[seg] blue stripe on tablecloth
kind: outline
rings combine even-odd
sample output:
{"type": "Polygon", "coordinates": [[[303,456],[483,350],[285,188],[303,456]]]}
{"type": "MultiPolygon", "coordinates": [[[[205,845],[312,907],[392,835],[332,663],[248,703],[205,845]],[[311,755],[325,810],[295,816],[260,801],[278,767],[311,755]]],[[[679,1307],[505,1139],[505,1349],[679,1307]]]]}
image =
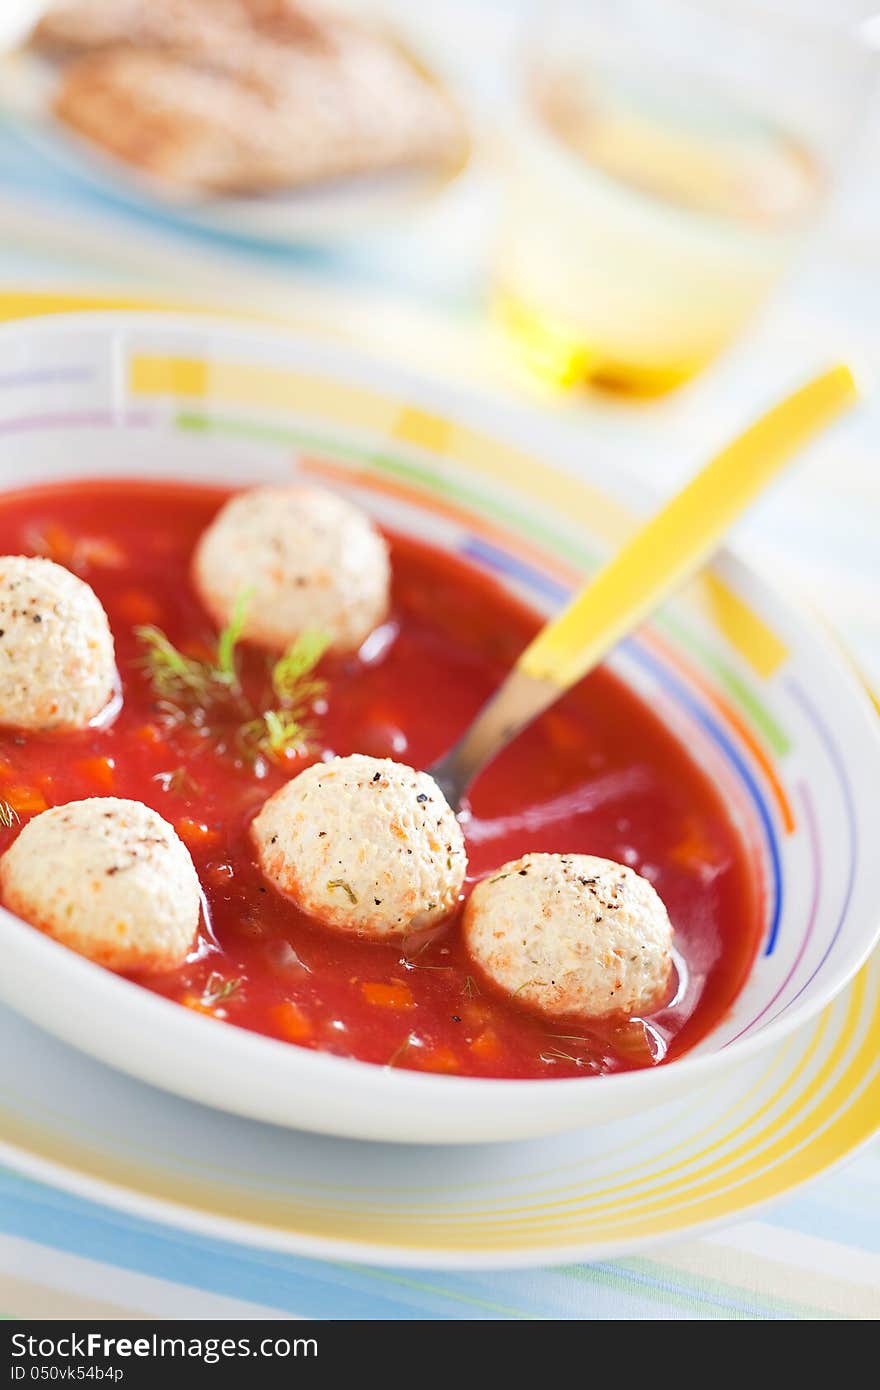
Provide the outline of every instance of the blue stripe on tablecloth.
{"type": "MultiPolygon", "coordinates": [[[[101,1206],[0,1169],[0,1230],[107,1265],[110,1272],[115,1267],[303,1316],[378,1319],[578,1318],[589,1319],[721,1318],[726,1319],[780,1317],[780,1305],[749,1290],[708,1280],[702,1284],[655,1259],[531,1271],[440,1273],[365,1268],[294,1257],[183,1232],[101,1206]]],[[[795,1229],[810,1228],[812,1221],[791,1222],[795,1229]]]]}
{"type": "Polygon", "coordinates": [[[0,1170],[0,1228],[8,1234],[52,1246],[94,1261],[305,1316],[372,1319],[447,1318],[603,1318],[623,1315],[633,1318],[762,1316],[747,1292],[731,1291],[730,1296],[695,1296],[688,1279],[677,1280],[672,1270],[659,1279],[616,1267],[455,1274],[371,1269],[304,1259],[238,1245],[168,1228],[78,1198],[0,1170]]]}
{"type": "Polygon", "coordinates": [[[769,1223],[782,1229],[805,1233],[875,1254],[880,1254],[880,1144],[875,1143],[864,1154],[821,1182],[790,1198],[763,1219],[769,1223]]]}

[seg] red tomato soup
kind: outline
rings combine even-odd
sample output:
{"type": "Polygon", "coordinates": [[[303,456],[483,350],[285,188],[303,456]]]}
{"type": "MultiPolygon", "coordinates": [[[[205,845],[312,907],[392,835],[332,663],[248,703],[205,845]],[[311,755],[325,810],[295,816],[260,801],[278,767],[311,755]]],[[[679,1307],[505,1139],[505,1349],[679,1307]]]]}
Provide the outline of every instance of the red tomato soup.
{"type": "MultiPolygon", "coordinates": [[[[213,651],[217,637],[187,574],[194,543],[228,495],[225,490],[167,483],[101,481],[53,485],[0,496],[0,554],[46,554],[88,580],[105,606],[114,634],[123,693],[122,711],[109,727],[51,737],[0,730],[0,797],[14,807],[22,824],[47,807],[90,796],[113,795],[142,800],[172,823],[191,851],[208,908],[199,939],[185,966],[169,974],[138,976],[138,984],[216,1019],[312,1049],[385,1065],[456,1075],[555,1079],[647,1066],[685,1051],[717,1023],[741,988],[757,950],[762,915],[745,846],[711,782],[646,705],[604,668],[595,672],[527,731],[477,780],[466,826],[470,884],[527,851],[588,852],[624,862],[650,878],[670,910],[680,970],[676,999],[647,1019],[588,1027],[553,1024],[494,994],[464,955],[457,917],[410,959],[401,945],[358,941],[323,929],[262,883],[249,840],[248,825],[267,796],[321,754],[364,752],[427,767],[458,737],[539,626],[539,618],[474,567],[419,542],[392,534],[393,612],[371,655],[323,661],[326,694],[315,710],[313,749],[280,767],[242,757],[220,729],[168,722],[144,671],[135,627],[154,623],[181,649],[193,655],[213,651]]],[[[248,647],[242,653],[243,684],[254,691],[267,683],[266,655],[248,647]]],[[[0,830],[0,850],[6,850],[18,830],[0,830]]]]}

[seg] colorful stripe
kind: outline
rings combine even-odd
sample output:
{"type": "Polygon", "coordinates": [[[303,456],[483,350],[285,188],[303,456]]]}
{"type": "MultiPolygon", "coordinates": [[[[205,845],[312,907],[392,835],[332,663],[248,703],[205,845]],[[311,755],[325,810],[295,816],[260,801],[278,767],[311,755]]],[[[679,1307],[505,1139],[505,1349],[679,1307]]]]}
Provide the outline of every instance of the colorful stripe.
{"type": "MultiPolygon", "coordinates": [[[[343,468],[323,459],[306,457],[298,460],[297,471],[306,475],[360,489],[417,507],[425,508],[425,491],[393,478],[379,477],[372,473],[343,468]]],[[[482,518],[478,513],[450,500],[445,496],[434,494],[431,501],[432,512],[465,528],[487,544],[502,550],[510,541],[510,532],[482,518]]],[[[520,553],[540,566],[540,572],[549,572],[571,586],[578,582],[579,572],[555,556],[548,556],[546,551],[526,540],[520,541],[518,536],[517,547],[520,553]]]]}
{"type": "Polygon", "coordinates": [[[765,956],[771,956],[776,948],[783,904],[783,891],[780,850],[773,820],[759,785],[748,763],[719,722],[700,705],[687,685],[679,679],[664,665],[646,651],[644,646],[630,639],[621,646],[675,697],[676,701],[691,714],[722,751],[737,773],[758,815],[764,834],[768,852],[771,874],[771,894],[769,906],[769,923],[763,950],[765,956]]]}
{"type": "Polygon", "coordinates": [[[147,411],[128,411],[117,414],[105,411],[58,413],[50,415],[37,414],[0,421],[0,435],[12,435],[20,433],[68,430],[82,428],[147,428],[153,423],[153,416],[147,411]]]}
{"type": "MultiPolygon", "coordinates": [[[[441,452],[463,466],[519,492],[600,534],[611,544],[619,544],[632,530],[633,518],[627,510],[583,480],[558,471],[492,437],[463,425],[346,382],[268,366],[136,353],[130,361],[130,390],[136,395],[213,399],[317,416],[397,438],[427,452],[441,452]]],[[[783,643],[716,575],[707,599],[727,637],[761,676],[775,670],[787,653],[783,643]]],[[[190,413],[189,424],[216,429],[216,421],[190,413]]],[[[247,422],[238,422],[239,429],[248,429],[247,422]]]]}
{"type": "Polygon", "coordinates": [[[546,545],[566,555],[575,563],[595,567],[599,562],[598,552],[587,550],[581,541],[562,536],[533,512],[514,507],[485,494],[478,489],[396,455],[375,451],[338,439],[331,441],[307,429],[264,423],[247,422],[186,411],[175,416],[176,426],[186,433],[206,433],[294,447],[311,451],[312,457],[296,461],[310,471],[328,477],[327,467],[334,468],[335,477],[352,484],[352,469],[339,470],[338,460],[345,459],[364,464],[370,472],[357,474],[357,485],[379,493],[383,490],[375,474],[388,474],[421,491],[410,496],[422,506],[440,496],[467,509],[471,524],[481,525],[486,514],[496,517],[517,532],[517,542],[522,532],[541,538],[546,545]],[[317,455],[331,448],[336,462],[335,466],[317,455]]]}
{"type": "MultiPolygon", "coordinates": [[[[125,1316],[366,1318],[372,1320],[428,1318],[654,1318],[672,1315],[704,1319],[876,1317],[880,1311],[878,1260],[851,1247],[787,1232],[786,1218],[801,1203],[788,1203],[768,1218],[698,1242],[681,1243],[659,1255],[538,1271],[417,1275],[400,1270],[324,1263],[237,1246],[120,1215],[10,1175],[0,1175],[0,1214],[4,1226],[21,1233],[0,1246],[0,1306],[15,1316],[41,1316],[35,1300],[40,1290],[46,1315],[77,1317],[79,1305],[103,1287],[125,1316]]],[[[863,1158],[809,1201],[813,1224],[832,1214],[833,1203],[855,1181],[873,1193],[871,1161],[863,1158]]]]}
{"type": "MultiPolygon", "coordinates": [[[[405,435],[416,415],[410,403],[391,400],[383,394],[336,378],[330,379],[287,369],[243,363],[137,354],[130,361],[130,389],[134,395],[185,397],[189,399],[208,399],[297,413],[306,418],[318,417],[412,443],[405,435]]],[[[446,453],[461,465],[505,485],[516,479],[519,490],[545,506],[549,500],[560,512],[619,543],[633,524],[628,513],[605,494],[576,478],[557,472],[529,455],[456,420],[441,427],[446,453]]]]}
{"type": "Polygon", "coordinates": [[[664,631],[672,638],[678,648],[683,648],[696,657],[701,666],[708,668],[735,706],[743,710],[769,748],[781,759],[791,750],[791,741],[767,706],[757,695],[750,685],[706,642],[701,640],[680,623],[667,609],[654,616],[653,627],[664,631]]]}
{"type": "Polygon", "coordinates": [[[94,370],[83,367],[60,367],[54,368],[33,369],[0,373],[0,389],[8,389],[35,386],[66,384],[80,384],[95,380],[96,374],[94,370]]]}
{"type": "Polygon", "coordinates": [[[737,712],[724,697],[720,695],[698,670],[664,642],[657,634],[652,633],[649,644],[667,663],[675,666],[688,682],[700,690],[736,733],[761,771],[776,802],[786,834],[792,834],[797,827],[792,805],[774,765],[759,741],[737,712]]]}
{"type": "Polygon", "coordinates": [[[842,903],[837,923],[824,953],[809,979],[803,984],[791,1002],[799,998],[819,972],[834,949],[846,922],[855,881],[859,850],[858,831],[852,790],[847,772],[830,729],[813,702],[795,680],[789,678],[786,682],[788,690],[801,707],[818,734],[834,769],[842,793],[848,832],[847,840],[849,857],[846,872],[846,881],[842,903]]]}

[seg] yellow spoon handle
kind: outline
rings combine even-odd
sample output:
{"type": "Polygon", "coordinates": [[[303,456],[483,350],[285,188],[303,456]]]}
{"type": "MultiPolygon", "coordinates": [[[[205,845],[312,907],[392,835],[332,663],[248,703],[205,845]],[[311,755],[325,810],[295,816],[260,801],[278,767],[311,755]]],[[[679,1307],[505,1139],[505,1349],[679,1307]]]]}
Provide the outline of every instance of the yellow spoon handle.
{"type": "Polygon", "coordinates": [[[703,565],[730,526],[799,449],[855,400],[858,393],[850,370],[842,365],[830,369],[772,408],[704,467],[688,485],[639,530],[608,565],[582,589],[560,615],[543,628],[522,655],[513,670],[458,743],[432,770],[452,803],[456,803],[473,776],[523,728],[603,658],[616,643],[639,624],[703,565]]]}
{"type": "Polygon", "coordinates": [[[518,661],[518,669],[533,678],[567,688],[594,666],[625,634],[633,629],[703,565],[731,525],[791,458],[796,451],[857,398],[852,373],[844,366],[835,366],[771,409],[706,465],[689,484],[636,533],[620,552],[531,643],[518,661]]]}

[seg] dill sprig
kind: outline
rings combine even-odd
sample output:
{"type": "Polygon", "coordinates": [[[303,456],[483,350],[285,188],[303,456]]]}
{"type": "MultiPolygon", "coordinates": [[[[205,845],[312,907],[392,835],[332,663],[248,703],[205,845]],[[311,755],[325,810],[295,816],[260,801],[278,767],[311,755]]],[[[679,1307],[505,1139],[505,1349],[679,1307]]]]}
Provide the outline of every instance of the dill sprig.
{"type": "Polygon", "coordinates": [[[243,631],[250,594],[242,592],[236,600],[230,622],[219,632],[213,661],[188,656],[179,650],[162,630],[152,625],[135,627],[135,635],[144,649],[140,665],[148,677],[155,693],[161,701],[184,712],[196,708],[203,710],[227,701],[240,690],[237,668],[237,649],[243,631]]]}
{"type": "Polygon", "coordinates": [[[152,779],[160,785],[163,791],[183,796],[193,796],[200,795],[202,790],[201,786],[185,767],[180,766],[172,770],[160,772],[154,775],[152,779]]]}
{"type": "Polygon", "coordinates": [[[271,668],[271,685],[279,707],[265,710],[241,730],[242,742],[270,761],[280,763],[308,749],[314,738],[314,729],[310,714],[315,703],[326,691],[326,682],[312,673],[329,646],[329,637],[317,631],[310,630],[301,634],[271,668]]]}
{"type": "Polygon", "coordinates": [[[193,706],[206,707],[215,702],[217,695],[216,684],[222,684],[225,694],[229,683],[217,681],[218,671],[209,663],[187,656],[176,648],[164,632],[155,626],[138,626],[134,633],[144,649],[139,665],[147,675],[155,693],[161,701],[173,707],[193,706]]]}
{"type": "Polygon", "coordinates": [[[249,757],[260,755],[271,762],[282,764],[288,759],[308,750],[314,738],[314,727],[310,715],[313,705],[326,691],[326,682],[313,674],[329,644],[329,638],[320,632],[309,630],[301,634],[271,668],[270,677],[273,694],[278,702],[278,707],[264,710],[241,726],[238,736],[239,746],[249,757]]]}
{"type": "Polygon", "coordinates": [[[328,636],[316,630],[308,630],[303,632],[274,665],[271,674],[272,687],[281,706],[286,709],[300,708],[311,703],[326,691],[326,683],[312,674],[326,652],[330,640],[328,636]]]}
{"type": "Polygon", "coordinates": [[[271,762],[282,764],[288,759],[308,750],[314,736],[314,730],[311,724],[297,718],[291,710],[268,710],[241,725],[238,731],[237,740],[240,751],[251,760],[261,756],[271,762]]]}
{"type": "Polygon", "coordinates": [[[229,623],[220,632],[217,644],[217,659],[213,677],[230,687],[236,687],[238,683],[236,664],[236,650],[242,636],[247,613],[247,609],[252,597],[253,591],[248,589],[237,596],[229,623]]]}
{"type": "Polygon", "coordinates": [[[564,1061],[578,1065],[584,1065],[584,1059],[573,1054],[557,1048],[548,1048],[540,1054],[541,1060],[550,1061],[564,1061]]]}
{"type": "Polygon", "coordinates": [[[523,991],[532,986],[542,986],[546,983],[540,979],[534,978],[525,981],[513,991],[512,998],[516,997],[523,991]]]}
{"type": "Polygon", "coordinates": [[[134,629],[144,651],[139,663],[150,682],[166,721],[174,725],[188,722],[201,726],[218,718],[237,726],[233,743],[250,762],[259,758],[282,765],[290,758],[307,751],[315,735],[310,715],[315,702],[325,691],[327,683],[313,673],[329,644],[329,638],[316,630],[304,631],[270,668],[271,692],[278,706],[260,709],[245,696],[239,675],[238,652],[251,595],[248,591],[237,598],[231,618],[219,635],[212,661],[190,657],[178,650],[163,631],[151,625],[134,629]]]}
{"type": "Polygon", "coordinates": [[[218,972],[211,972],[205,984],[201,998],[202,1005],[212,1006],[225,1000],[240,989],[243,982],[241,978],[226,979],[218,972]]]}
{"type": "Polygon", "coordinates": [[[9,829],[20,822],[19,815],[13,806],[7,801],[0,801],[0,828],[9,829]]]}

